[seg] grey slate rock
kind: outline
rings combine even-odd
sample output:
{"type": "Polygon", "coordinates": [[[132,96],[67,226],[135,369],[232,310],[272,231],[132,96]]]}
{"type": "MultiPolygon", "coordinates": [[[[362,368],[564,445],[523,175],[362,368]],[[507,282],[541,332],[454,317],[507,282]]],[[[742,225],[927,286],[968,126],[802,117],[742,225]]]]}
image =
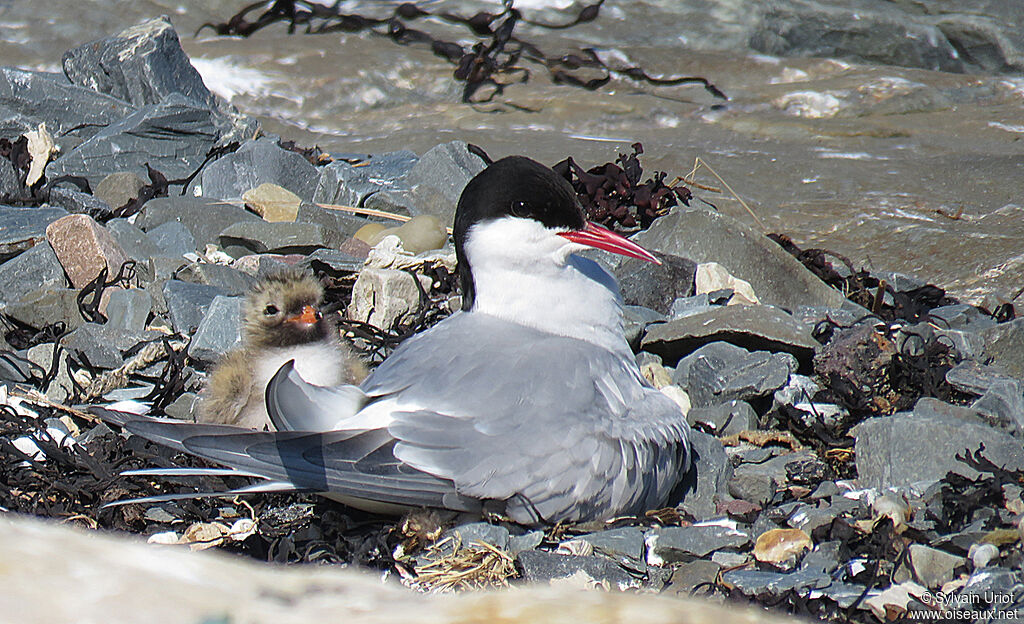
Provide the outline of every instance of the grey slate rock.
{"type": "Polygon", "coordinates": [[[843,544],[840,540],[831,540],[816,544],[812,550],[804,555],[800,562],[800,569],[814,571],[819,573],[831,575],[840,566],[840,554],[843,544]]]}
{"type": "Polygon", "coordinates": [[[183,281],[214,286],[220,289],[226,296],[245,296],[255,283],[256,278],[235,268],[223,265],[207,263],[192,263],[174,273],[175,277],[183,281]]]}
{"type": "Polygon", "coordinates": [[[865,487],[897,487],[941,479],[950,470],[974,480],[979,473],[955,459],[955,455],[975,451],[982,442],[985,447],[984,455],[997,465],[1010,469],[1024,469],[1024,456],[1021,452],[1021,443],[1009,435],[988,426],[939,417],[922,417],[916,414],[898,413],[892,416],[871,418],[857,425],[853,430],[856,440],[855,452],[859,484],[865,487]]]}
{"type": "Polygon", "coordinates": [[[733,468],[720,441],[713,436],[692,429],[689,437],[690,447],[693,458],[693,466],[680,486],[680,493],[686,493],[678,507],[698,520],[704,520],[718,515],[716,502],[728,498],[727,483],[733,472],[733,468]]]}
{"type": "Polygon", "coordinates": [[[48,203],[53,206],[62,208],[71,214],[86,214],[96,218],[111,214],[111,208],[106,202],[92,195],[74,189],[61,186],[57,186],[49,190],[48,203]]]}
{"type": "Polygon", "coordinates": [[[998,368],[984,365],[972,360],[967,360],[961,362],[947,371],[945,376],[946,382],[962,392],[979,396],[985,394],[994,383],[1013,380],[998,368]]]}
{"type": "Polygon", "coordinates": [[[179,257],[189,253],[195,253],[197,249],[196,242],[188,228],[179,222],[170,221],[153,228],[146,233],[150,240],[160,249],[162,254],[171,257],[179,257]]]}
{"type": "Polygon", "coordinates": [[[22,199],[27,195],[26,190],[22,184],[10,160],[6,158],[0,158],[0,204],[12,203],[22,199]]]}
{"type": "Polygon", "coordinates": [[[130,258],[142,261],[161,253],[161,249],[152,241],[140,227],[124,218],[115,218],[105,223],[105,227],[111,232],[121,247],[130,258]]]}
{"type": "Polygon", "coordinates": [[[78,290],[51,286],[37,289],[20,297],[18,301],[8,303],[3,311],[7,315],[31,327],[39,329],[57,322],[64,322],[68,331],[81,326],[85,321],[81,315],[77,301],[78,290]]]}
{"type": "Polygon", "coordinates": [[[758,26],[751,35],[749,45],[756,51],[777,56],[818,56],[839,57],[860,61],[952,72],[963,72],[965,67],[956,50],[937,27],[909,17],[901,12],[874,10],[861,6],[856,7],[834,6],[813,2],[799,3],[773,3],[764,13],[758,26]]]}
{"type": "Polygon", "coordinates": [[[732,400],[708,407],[693,407],[687,414],[687,420],[691,427],[700,426],[720,437],[732,435],[745,430],[754,430],[757,425],[757,415],[749,403],[739,400],[732,400]]]}
{"type": "MultiPolygon", "coordinates": [[[[53,401],[63,402],[71,396],[74,387],[71,381],[70,373],[66,358],[58,357],[57,371],[55,376],[48,386],[46,392],[46,397],[53,401]]],[[[42,343],[28,349],[26,356],[31,362],[45,371],[51,370],[53,363],[53,359],[57,345],[53,343],[42,343]]]]}
{"type": "Polygon", "coordinates": [[[984,395],[971,404],[971,409],[975,410],[987,421],[994,426],[1009,433],[1024,429],[1024,397],[1021,390],[1021,384],[1015,380],[1007,379],[994,382],[984,395]]]}
{"type": "Polygon", "coordinates": [[[126,171],[118,171],[105,176],[99,183],[94,186],[94,194],[112,208],[117,209],[125,205],[129,202],[139,197],[141,189],[148,183],[134,172],[126,171]]]}
{"type": "Polygon", "coordinates": [[[220,243],[229,254],[234,251],[241,256],[243,248],[250,253],[309,254],[320,248],[335,248],[343,242],[337,233],[322,226],[314,224],[287,222],[256,222],[248,221],[228,226],[220,234],[220,243]]]}
{"type": "Polygon", "coordinates": [[[773,572],[756,570],[732,570],[723,574],[723,581],[735,587],[742,593],[749,596],[761,594],[766,592],[776,596],[793,589],[799,594],[806,594],[807,590],[825,588],[830,586],[832,582],[827,575],[811,570],[800,570],[785,574],[773,572]]]}
{"type": "Polygon", "coordinates": [[[581,573],[597,582],[608,582],[611,587],[621,590],[640,587],[641,581],[629,574],[616,564],[603,557],[595,556],[573,556],[533,550],[519,552],[515,560],[524,580],[529,583],[540,583],[547,584],[554,580],[576,576],[581,573]]]}
{"type": "Polygon", "coordinates": [[[166,17],[160,17],[128,28],[114,35],[87,43],[67,51],[62,58],[64,73],[72,83],[119,99],[140,107],[158,103],[172,93],[182,94],[208,107],[215,106],[214,96],[208,89],[182,49],[176,32],[166,17]]]}
{"type": "MultiPolygon", "coordinates": [[[[797,364],[795,358],[787,353],[769,353],[765,351],[750,352],[726,343],[711,343],[695,351],[679,362],[672,381],[687,390],[694,407],[709,407],[735,400],[749,400],[772,393],[786,384],[791,373],[796,372],[797,364]]],[[[650,333],[657,331],[657,326],[650,333]]]]}
{"type": "Polygon", "coordinates": [[[246,192],[264,183],[271,183],[286,188],[305,200],[312,199],[319,174],[317,169],[298,153],[281,148],[274,139],[262,138],[245,142],[237,151],[222,157],[206,166],[200,176],[199,186],[203,197],[223,199],[239,199],[246,192]]]}
{"type": "Polygon", "coordinates": [[[735,469],[734,473],[728,484],[728,491],[733,497],[763,506],[772,500],[776,492],[778,484],[772,475],[759,471],[757,464],[743,464],[735,469]]]}
{"type": "Polygon", "coordinates": [[[318,249],[306,257],[300,264],[311,269],[318,274],[324,272],[336,275],[357,273],[363,266],[365,259],[351,255],[337,249],[318,249]]]}
{"type": "Polygon", "coordinates": [[[241,343],[241,319],[243,298],[218,295],[211,302],[188,347],[188,355],[195,360],[208,364],[215,363],[225,353],[241,343]]]}
{"type": "Polygon", "coordinates": [[[678,298],[672,302],[668,315],[669,319],[681,318],[706,311],[711,307],[711,302],[708,293],[701,293],[701,294],[678,298]]]}
{"type": "Polygon", "coordinates": [[[137,110],[128,103],[72,84],[61,74],[29,71],[11,67],[0,67],[0,136],[12,140],[30,130],[36,130],[40,123],[45,123],[49,132],[56,137],[71,132],[78,137],[89,138],[107,126],[127,116],[137,110]]]}
{"type": "Polygon", "coordinates": [[[0,282],[3,286],[0,290],[0,309],[6,304],[15,303],[40,289],[45,290],[65,287],[67,283],[64,271],[48,242],[43,241],[17,256],[0,264],[0,282]]]}
{"type": "Polygon", "coordinates": [[[714,583],[723,566],[708,560],[697,559],[693,561],[681,564],[674,568],[669,584],[665,591],[680,596],[689,596],[696,587],[705,583],[714,583]]]}
{"type": "Polygon", "coordinates": [[[802,361],[809,362],[819,344],[811,336],[811,328],[799,322],[792,316],[778,308],[770,306],[735,305],[714,307],[708,311],[677,319],[651,327],[642,341],[643,349],[660,355],[668,363],[672,364],[704,344],[720,340],[724,340],[742,347],[754,350],[784,351],[792,354],[802,361]]]}
{"type": "Polygon", "coordinates": [[[212,199],[181,196],[162,198],[156,198],[146,202],[135,223],[145,232],[170,221],[178,221],[187,227],[194,237],[198,248],[203,248],[208,244],[219,244],[219,234],[227,227],[238,222],[264,222],[261,218],[243,208],[212,199]]]}
{"type": "Polygon", "coordinates": [[[174,92],[157,104],[148,105],[125,118],[108,126],[70,152],[49,163],[45,174],[50,178],[66,175],[85,176],[93,186],[111,173],[129,171],[141,176],[148,176],[143,163],[147,163],[170,179],[185,178],[201,165],[210,149],[215,146],[220,138],[232,129],[231,122],[193,100],[174,92]]]}
{"type": "Polygon", "coordinates": [[[404,150],[377,155],[355,166],[339,159],[322,168],[313,198],[313,202],[351,206],[362,206],[370,195],[396,186],[409,172],[418,160],[418,156],[413,152],[404,150]]]}
{"type": "Polygon", "coordinates": [[[665,315],[669,313],[674,301],[681,297],[692,296],[694,289],[694,280],[697,264],[691,260],[668,253],[656,254],[663,264],[656,265],[643,260],[632,258],[625,258],[620,261],[614,272],[619,281],[623,300],[627,304],[644,306],[665,315]]]}
{"type": "Polygon", "coordinates": [[[149,293],[142,289],[133,288],[129,289],[120,289],[111,291],[106,310],[107,321],[106,325],[112,328],[128,331],[140,331],[144,329],[152,308],[152,299],[149,293]]]}
{"type": "Polygon", "coordinates": [[[929,321],[935,325],[944,329],[950,329],[966,331],[979,331],[996,325],[995,319],[988,315],[983,313],[976,307],[966,304],[954,304],[933,308],[928,313],[929,321]]]}
{"type": "Polygon", "coordinates": [[[632,349],[635,351],[639,350],[640,343],[643,335],[647,327],[653,323],[665,321],[665,316],[651,309],[640,306],[626,305],[623,310],[624,333],[627,341],[632,349]]]}
{"type": "Polygon", "coordinates": [[[507,549],[508,553],[514,557],[519,553],[525,551],[532,550],[539,546],[544,540],[544,531],[535,530],[519,535],[514,535],[509,537],[507,549]]]}
{"type": "Polygon", "coordinates": [[[198,404],[198,396],[193,392],[184,392],[163,410],[167,417],[194,423],[198,404]]]}
{"type": "Polygon", "coordinates": [[[139,343],[160,338],[163,334],[156,331],[136,331],[126,330],[105,324],[86,323],[62,338],[60,342],[70,353],[83,355],[91,365],[106,369],[116,368],[125,362],[122,353],[139,343]]]}
{"type": "Polygon", "coordinates": [[[646,541],[648,552],[648,563],[653,565],[689,561],[695,558],[702,558],[717,550],[726,549],[741,549],[750,544],[750,536],[746,532],[717,525],[701,526],[694,525],[686,527],[663,527],[655,528],[647,532],[646,541]]]}
{"type": "Polygon", "coordinates": [[[306,203],[301,203],[295,221],[302,223],[314,223],[335,231],[343,238],[348,238],[352,236],[362,227],[373,222],[382,222],[388,227],[392,227],[397,224],[393,219],[373,218],[373,219],[336,210],[323,208],[319,206],[306,203]]]}
{"type": "Polygon", "coordinates": [[[911,544],[909,548],[909,560],[915,579],[924,586],[930,588],[937,588],[950,581],[954,576],[954,569],[967,563],[965,559],[921,544],[911,544]]]}
{"type": "Polygon", "coordinates": [[[442,534],[441,540],[450,537],[457,539],[463,549],[478,542],[482,542],[496,547],[501,550],[507,550],[510,537],[509,531],[504,527],[484,522],[474,522],[454,527],[442,534]]]}
{"type": "Polygon", "coordinates": [[[221,290],[212,286],[185,282],[178,280],[168,280],[163,286],[162,291],[168,308],[168,312],[174,331],[188,335],[194,334],[216,296],[224,294],[221,290]]]}
{"type": "Polygon", "coordinates": [[[720,263],[734,276],[749,282],[762,303],[791,310],[802,305],[818,305],[836,308],[840,307],[844,299],[843,295],[822,282],[776,243],[736,220],[723,214],[699,208],[677,209],[656,220],[649,229],[635,236],[634,241],[652,251],[672,254],[688,258],[698,263],[714,261],[720,263]]]}
{"type": "Polygon", "coordinates": [[[985,342],[980,360],[990,365],[998,367],[1014,378],[1024,381],[1024,318],[1016,318],[987,329],[980,332],[985,342]]]}
{"type": "Polygon", "coordinates": [[[0,262],[19,254],[46,240],[46,228],[52,222],[68,214],[64,209],[55,207],[23,208],[0,206],[0,262]]]}
{"type": "Polygon", "coordinates": [[[646,572],[645,547],[644,535],[641,530],[635,527],[624,527],[620,528],[582,535],[577,538],[593,545],[595,553],[603,555],[612,559],[624,567],[642,574],[646,572]]]}
{"type": "MultiPolygon", "coordinates": [[[[460,141],[452,141],[434,147],[427,151],[408,172],[404,181],[407,188],[405,206],[413,215],[428,214],[436,216],[445,224],[453,221],[455,208],[463,190],[472,177],[484,169],[485,164],[479,157],[469,152],[466,142],[460,141]]],[[[385,197],[391,195],[389,191],[376,194],[385,197]]]]}
{"type": "Polygon", "coordinates": [[[989,424],[978,411],[967,406],[953,405],[932,397],[922,397],[915,405],[912,412],[916,417],[928,418],[932,417],[959,420],[965,422],[983,425],[989,424]]]}

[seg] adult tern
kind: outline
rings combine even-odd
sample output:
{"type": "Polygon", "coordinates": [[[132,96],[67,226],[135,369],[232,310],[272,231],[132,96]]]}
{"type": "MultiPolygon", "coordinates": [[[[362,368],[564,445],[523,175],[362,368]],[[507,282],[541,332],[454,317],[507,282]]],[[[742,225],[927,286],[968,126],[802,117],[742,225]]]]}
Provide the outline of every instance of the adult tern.
{"type": "MultiPolygon", "coordinates": [[[[644,380],[624,336],[620,295],[614,279],[595,262],[573,254],[589,246],[658,263],[648,251],[619,235],[587,221],[571,186],[549,168],[524,157],[507,157],[491,164],[467,184],[456,209],[454,239],[463,294],[461,311],[402,343],[360,386],[323,387],[310,384],[286,363],[266,387],[266,405],[277,431],[259,432],[224,426],[185,424],[129,417],[124,426],[133,433],[267,480],[241,491],[316,491],[361,509],[399,511],[423,507],[496,514],[528,526],[635,515],[664,505],[689,469],[688,426],[682,409],[644,380]]],[[[180,493],[141,500],[196,497],[180,493]]],[[[173,474],[212,473],[184,468],[173,474]]],[[[163,468],[135,474],[168,474],[163,468]]]]}

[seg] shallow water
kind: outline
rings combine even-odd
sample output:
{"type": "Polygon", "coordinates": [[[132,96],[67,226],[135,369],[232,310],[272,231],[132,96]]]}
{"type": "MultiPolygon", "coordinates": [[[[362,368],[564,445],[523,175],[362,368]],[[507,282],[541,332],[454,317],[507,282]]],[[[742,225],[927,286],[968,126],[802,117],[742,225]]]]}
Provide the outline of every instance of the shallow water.
{"type": "MultiPolygon", "coordinates": [[[[615,79],[598,93],[552,84],[542,67],[533,67],[529,83],[508,87],[504,101],[533,112],[494,105],[473,108],[459,102],[460,88],[450,77],[453,68],[422,47],[402,47],[370,34],[290,35],[278,24],[242,40],[192,33],[205,21],[224,21],[245,3],[223,1],[137,2],[51,1],[41,19],[37,2],[0,1],[0,63],[59,72],[62,51],[164,13],[176,24],[184,47],[210,87],[262,122],[267,131],[335,153],[368,153],[408,148],[421,153],[438,143],[457,138],[482,146],[493,158],[519,152],[551,164],[570,155],[586,167],[612,160],[637,140],[645,145],[644,168],[685,176],[698,157],[712,166],[770,230],[787,233],[801,245],[824,247],[848,256],[856,265],[912,273],[973,301],[990,292],[1014,293],[1020,287],[1024,254],[1024,77],[957,74],[811,58],[775,58],[727,48],[731,32],[746,18],[729,2],[711,3],[703,14],[673,3],[607,2],[597,22],[555,32],[524,28],[518,32],[552,55],[591,45],[612,61],[642,66],[649,74],[704,75],[731,97],[723,106],[699,86],[653,87],[615,79]],[[707,36],[699,52],[679,32],[678,23],[700,19],[707,36]]],[[[725,213],[757,225],[729,193],[697,192],[725,213]]],[[[530,0],[519,7],[544,6],[540,18],[563,22],[569,13],[550,8],[568,5],[564,0],[530,0]]],[[[467,1],[427,3],[468,13],[499,4],[467,1]]],[[[350,3],[349,7],[365,13],[391,11],[385,2],[350,3]]],[[[463,39],[459,30],[425,22],[419,27],[463,39]]],[[[704,185],[722,187],[705,169],[696,178],[704,185]]]]}

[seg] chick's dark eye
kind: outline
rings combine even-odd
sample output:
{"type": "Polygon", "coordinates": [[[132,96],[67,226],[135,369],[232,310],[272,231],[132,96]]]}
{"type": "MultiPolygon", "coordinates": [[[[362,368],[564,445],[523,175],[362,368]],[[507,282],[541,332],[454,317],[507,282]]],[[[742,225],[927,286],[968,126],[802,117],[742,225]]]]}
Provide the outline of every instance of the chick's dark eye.
{"type": "Polygon", "coordinates": [[[511,210],[513,215],[517,217],[522,217],[524,218],[529,216],[530,212],[529,208],[525,202],[520,200],[512,203],[511,210]]]}
{"type": "Polygon", "coordinates": [[[278,313],[278,308],[271,304],[266,306],[263,312],[267,316],[272,316],[278,313]]]}

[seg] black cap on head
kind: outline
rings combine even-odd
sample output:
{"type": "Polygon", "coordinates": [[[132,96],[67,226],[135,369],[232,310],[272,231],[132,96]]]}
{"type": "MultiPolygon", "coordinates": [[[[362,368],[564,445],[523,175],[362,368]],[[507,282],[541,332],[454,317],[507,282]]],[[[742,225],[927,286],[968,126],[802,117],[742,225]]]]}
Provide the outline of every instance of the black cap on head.
{"type": "Polygon", "coordinates": [[[463,294],[463,311],[472,308],[475,294],[472,276],[468,266],[464,249],[468,230],[475,224],[505,217],[516,217],[535,220],[550,228],[581,229],[587,224],[582,208],[571,185],[550,168],[524,156],[510,156],[494,162],[474,177],[463,190],[457,206],[454,223],[454,240],[463,294]]]}

